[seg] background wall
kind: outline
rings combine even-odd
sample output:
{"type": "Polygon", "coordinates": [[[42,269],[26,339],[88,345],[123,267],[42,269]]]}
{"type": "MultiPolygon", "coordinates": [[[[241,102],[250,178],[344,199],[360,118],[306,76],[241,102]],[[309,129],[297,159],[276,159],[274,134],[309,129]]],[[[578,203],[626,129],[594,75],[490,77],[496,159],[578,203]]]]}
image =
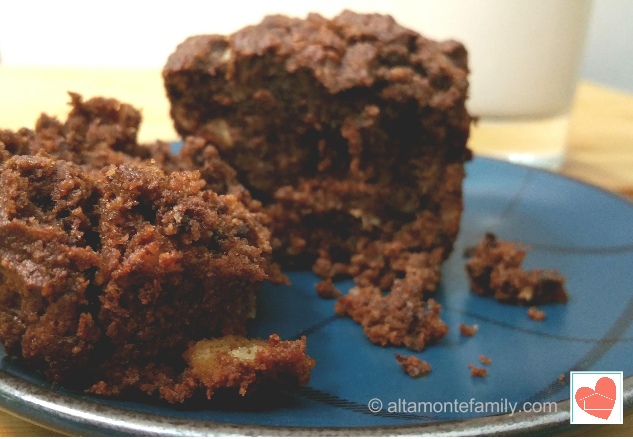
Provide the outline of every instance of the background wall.
{"type": "Polygon", "coordinates": [[[633,0],[595,0],[589,26],[589,30],[582,71],[582,76],[590,80],[626,90],[633,93],[633,0]]]}
{"type": "MultiPolygon", "coordinates": [[[[41,65],[119,67],[160,67],[174,47],[188,35],[199,33],[225,33],[233,31],[246,24],[258,22],[263,14],[278,11],[302,17],[308,10],[318,10],[325,15],[333,15],[345,6],[361,11],[379,11],[395,7],[405,12],[415,4],[415,11],[424,11],[424,7],[414,0],[407,1],[337,0],[306,0],[232,1],[228,2],[184,0],[173,2],[149,2],[113,0],[105,2],[75,1],[4,1],[0,2],[0,50],[1,62],[6,65],[41,65]]],[[[630,26],[633,15],[633,0],[595,0],[589,26],[585,56],[582,66],[582,76],[588,79],[633,92],[633,31],[630,26]]]]}

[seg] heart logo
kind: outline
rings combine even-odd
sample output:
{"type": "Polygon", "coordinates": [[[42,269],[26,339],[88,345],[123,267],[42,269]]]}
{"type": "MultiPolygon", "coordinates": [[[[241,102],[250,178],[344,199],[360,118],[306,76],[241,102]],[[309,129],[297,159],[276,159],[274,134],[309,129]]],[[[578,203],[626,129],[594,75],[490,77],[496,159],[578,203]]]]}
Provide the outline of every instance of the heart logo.
{"type": "Polygon", "coordinates": [[[577,390],[575,394],[575,400],[579,408],[591,415],[603,419],[608,419],[612,412],[616,399],[616,384],[611,378],[605,377],[601,377],[597,382],[594,389],[587,387],[582,387],[577,390]]]}

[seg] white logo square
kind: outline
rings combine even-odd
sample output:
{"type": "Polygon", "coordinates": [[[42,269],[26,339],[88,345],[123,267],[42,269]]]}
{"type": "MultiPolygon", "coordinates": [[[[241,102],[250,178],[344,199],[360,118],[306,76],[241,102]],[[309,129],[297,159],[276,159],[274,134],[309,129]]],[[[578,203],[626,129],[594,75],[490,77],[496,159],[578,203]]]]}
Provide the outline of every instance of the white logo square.
{"type": "Polygon", "coordinates": [[[623,372],[611,371],[591,371],[583,372],[571,371],[570,376],[570,424],[623,424],[623,398],[622,394],[623,384],[623,372]]]}

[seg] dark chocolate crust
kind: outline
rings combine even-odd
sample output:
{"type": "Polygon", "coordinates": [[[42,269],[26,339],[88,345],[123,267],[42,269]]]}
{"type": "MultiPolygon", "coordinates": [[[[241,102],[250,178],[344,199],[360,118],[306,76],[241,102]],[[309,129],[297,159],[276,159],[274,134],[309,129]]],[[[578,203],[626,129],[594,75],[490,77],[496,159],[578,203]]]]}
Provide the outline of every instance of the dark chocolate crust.
{"type": "Polygon", "coordinates": [[[467,63],[465,47],[455,41],[434,42],[398,25],[390,16],[364,15],[346,11],[330,21],[312,13],[304,20],[273,15],[230,36],[207,35],[192,37],[181,44],[168,60],[163,72],[175,127],[182,136],[197,135],[215,143],[222,158],[237,171],[238,180],[261,202],[272,219],[275,258],[287,267],[309,268],[318,257],[347,263],[362,238],[390,242],[401,229],[413,225],[419,238],[407,244],[407,251],[443,249],[443,258],[448,256],[457,233],[462,206],[461,182],[464,176],[463,163],[469,156],[466,145],[471,119],[464,106],[467,93],[467,63]]]}

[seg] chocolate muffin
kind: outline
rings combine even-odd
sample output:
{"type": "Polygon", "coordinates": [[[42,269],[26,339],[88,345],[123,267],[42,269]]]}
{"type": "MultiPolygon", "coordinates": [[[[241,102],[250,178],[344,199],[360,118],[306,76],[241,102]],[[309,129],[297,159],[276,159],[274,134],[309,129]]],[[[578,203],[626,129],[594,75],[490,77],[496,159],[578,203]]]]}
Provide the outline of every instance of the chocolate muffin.
{"type": "Polygon", "coordinates": [[[448,257],[458,231],[462,204],[463,164],[470,154],[466,146],[471,119],[464,105],[468,87],[466,49],[455,41],[435,42],[398,25],[391,17],[374,14],[366,15],[346,11],[330,21],[313,13],[304,20],[269,15],[259,24],[245,28],[229,36],[204,35],[187,38],[168,59],[163,74],[175,127],[182,136],[195,135],[207,139],[218,148],[221,157],[235,169],[239,181],[261,202],[272,219],[274,258],[288,268],[310,268],[318,258],[346,264],[366,240],[391,242],[407,229],[407,239],[399,239],[408,253],[442,249],[443,258],[448,257]]]}
{"type": "Polygon", "coordinates": [[[310,268],[326,280],[316,287],[320,295],[336,296],[328,281],[337,276],[352,276],[365,295],[339,298],[336,311],[360,322],[368,335],[384,332],[393,318],[384,314],[391,308],[396,315],[405,293],[416,305],[416,320],[399,326],[398,337],[370,336],[377,344],[403,344],[418,350],[446,333],[436,311],[428,312],[423,299],[434,291],[439,279],[439,265],[450,254],[459,229],[465,161],[471,157],[466,145],[472,119],[465,107],[468,86],[467,50],[456,41],[435,42],[397,24],[391,17],[375,14],[364,15],[346,11],[331,20],[312,13],[305,20],[271,15],[257,25],[249,26],[229,36],[204,35],[187,38],[168,59],[163,75],[175,128],[183,136],[196,135],[214,144],[223,160],[235,169],[238,179],[263,206],[271,220],[273,256],[284,268],[299,269],[310,268]],[[372,309],[383,317],[378,322],[366,320],[372,309]],[[426,319],[442,330],[426,332],[426,319]],[[391,296],[383,298],[379,291],[391,290],[391,296]]]}

